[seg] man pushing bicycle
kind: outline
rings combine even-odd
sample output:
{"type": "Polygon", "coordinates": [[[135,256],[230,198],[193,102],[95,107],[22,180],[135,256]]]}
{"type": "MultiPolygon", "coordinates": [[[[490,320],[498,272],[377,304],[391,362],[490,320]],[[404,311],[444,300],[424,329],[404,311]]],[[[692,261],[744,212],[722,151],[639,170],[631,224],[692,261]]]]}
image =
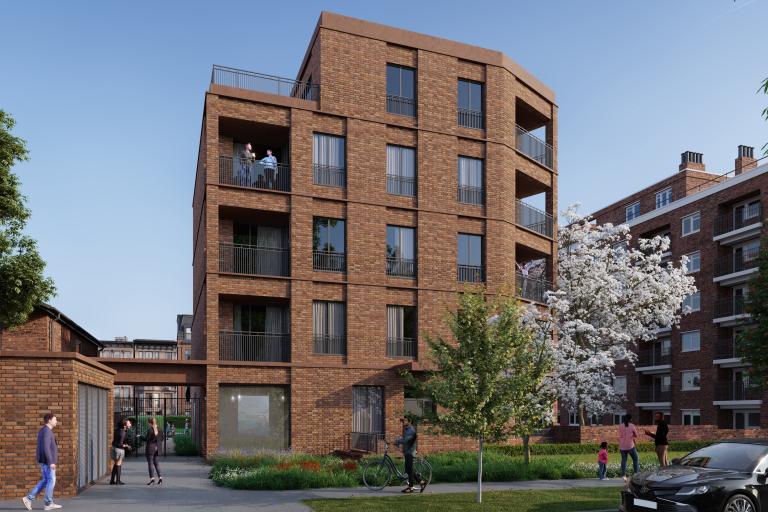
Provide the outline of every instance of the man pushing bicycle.
{"type": "Polygon", "coordinates": [[[408,480],[407,487],[400,492],[406,493],[414,493],[414,482],[418,479],[420,487],[420,493],[423,492],[427,484],[420,474],[415,474],[414,469],[414,459],[416,455],[417,441],[417,434],[415,429],[411,422],[407,417],[399,419],[403,426],[403,435],[396,440],[395,444],[402,447],[402,451],[405,461],[405,471],[408,476],[408,480]]]}

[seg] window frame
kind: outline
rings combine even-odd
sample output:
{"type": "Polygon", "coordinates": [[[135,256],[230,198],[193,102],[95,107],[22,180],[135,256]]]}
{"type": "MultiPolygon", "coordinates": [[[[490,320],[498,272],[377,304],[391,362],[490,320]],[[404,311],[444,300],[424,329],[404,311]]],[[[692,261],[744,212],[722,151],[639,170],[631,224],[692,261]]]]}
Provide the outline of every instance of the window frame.
{"type": "Polygon", "coordinates": [[[625,207],[625,222],[629,222],[641,216],[640,201],[636,201],[631,204],[625,207]],[[633,214],[630,218],[630,209],[634,210],[635,206],[637,210],[637,214],[633,214]]]}
{"type": "Polygon", "coordinates": [[[693,255],[697,255],[698,267],[694,270],[690,264],[686,274],[696,273],[701,270],[701,250],[697,250],[690,253],[686,254],[690,262],[695,261],[692,257],[693,255]]]}
{"type": "Polygon", "coordinates": [[[701,409],[681,409],[681,425],[686,426],[692,426],[701,425],[701,409]],[[690,416],[690,422],[686,424],[686,416],[690,416]],[[694,417],[698,417],[699,420],[697,424],[693,420],[694,417]]]}
{"type": "Polygon", "coordinates": [[[691,306],[689,313],[700,312],[701,310],[701,290],[698,290],[696,293],[686,296],[683,301],[682,307],[691,306]],[[689,304],[686,303],[694,297],[698,297],[698,305],[696,309],[695,309],[689,304]]]}
{"type": "Polygon", "coordinates": [[[614,392],[618,395],[626,396],[627,392],[627,380],[628,380],[626,375],[622,375],[618,376],[619,375],[615,376],[614,377],[614,382],[613,384],[614,392]],[[624,383],[623,388],[623,392],[618,390],[617,389],[616,384],[619,380],[620,378],[624,383]]]}
{"type": "Polygon", "coordinates": [[[387,87],[386,95],[409,99],[415,102],[417,93],[417,68],[415,68],[408,66],[387,62],[386,65],[386,89],[387,87]],[[403,70],[405,70],[413,72],[413,94],[411,97],[403,95],[403,70]],[[398,94],[390,94],[389,89],[389,68],[398,69],[398,94]]]}
{"type": "Polygon", "coordinates": [[[655,209],[663,208],[673,202],[672,197],[672,187],[670,186],[660,191],[655,194],[655,202],[656,206],[655,209]],[[660,204],[660,198],[664,198],[668,196],[668,200],[667,200],[662,204],[660,204]]]}
{"type": "Polygon", "coordinates": [[[701,330],[690,330],[692,331],[681,332],[681,352],[696,352],[701,350],[701,330]],[[692,349],[693,348],[686,349],[685,344],[685,336],[694,333],[698,333],[698,348],[692,349]]]}
{"type": "Polygon", "coordinates": [[[684,216],[681,220],[681,237],[689,236],[701,232],[701,215],[700,210],[691,214],[684,216]],[[687,232],[685,231],[686,221],[690,221],[691,231],[687,232]],[[698,217],[698,226],[694,231],[693,226],[693,219],[698,217]]]}
{"type": "Polygon", "coordinates": [[[698,368],[693,370],[685,370],[681,371],[681,391],[696,391],[701,390],[701,372],[698,368]],[[698,374],[698,385],[694,385],[694,379],[691,379],[691,387],[686,387],[686,374],[698,374]]]}

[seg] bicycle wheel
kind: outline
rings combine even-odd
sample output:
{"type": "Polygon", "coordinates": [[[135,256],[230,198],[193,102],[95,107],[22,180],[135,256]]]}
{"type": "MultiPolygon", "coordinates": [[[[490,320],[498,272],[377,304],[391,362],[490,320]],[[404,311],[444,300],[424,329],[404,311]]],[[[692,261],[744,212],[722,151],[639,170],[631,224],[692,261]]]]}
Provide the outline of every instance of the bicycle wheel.
{"type": "Polygon", "coordinates": [[[392,477],[391,469],[387,463],[383,460],[377,460],[371,462],[366,465],[363,471],[363,482],[366,487],[371,490],[380,490],[387,486],[390,482],[392,477]]]}
{"type": "Polygon", "coordinates": [[[427,485],[431,482],[432,474],[432,468],[430,463],[426,459],[420,458],[416,458],[414,461],[414,472],[416,473],[417,479],[425,481],[427,485]]]}

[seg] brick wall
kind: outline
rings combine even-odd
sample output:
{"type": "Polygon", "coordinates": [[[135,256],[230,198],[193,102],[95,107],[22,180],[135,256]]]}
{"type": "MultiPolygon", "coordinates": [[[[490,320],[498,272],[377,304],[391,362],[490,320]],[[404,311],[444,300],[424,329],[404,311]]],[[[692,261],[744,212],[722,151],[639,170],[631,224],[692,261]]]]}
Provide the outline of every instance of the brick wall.
{"type": "MultiPolygon", "coordinates": [[[[740,430],[719,428],[715,425],[686,426],[678,425],[670,425],[669,441],[690,441],[699,440],[710,441],[748,439],[764,439],[768,437],[768,429],[754,429],[740,430]]],[[[585,443],[598,444],[604,441],[611,443],[618,443],[618,426],[591,426],[587,427],[554,427],[553,431],[555,442],[585,443]]],[[[656,425],[636,425],[640,435],[640,442],[652,442],[651,438],[642,434],[645,429],[655,433],[656,425]]]]}

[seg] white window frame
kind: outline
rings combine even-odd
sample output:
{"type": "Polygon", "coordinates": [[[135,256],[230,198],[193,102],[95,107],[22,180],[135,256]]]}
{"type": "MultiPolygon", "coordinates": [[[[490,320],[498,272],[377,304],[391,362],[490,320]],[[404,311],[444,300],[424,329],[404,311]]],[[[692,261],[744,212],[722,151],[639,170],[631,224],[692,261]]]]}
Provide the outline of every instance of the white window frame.
{"type": "Polygon", "coordinates": [[[694,330],[681,333],[681,352],[693,352],[701,350],[701,335],[700,330],[694,330]],[[694,349],[692,348],[686,349],[685,344],[685,339],[686,335],[693,334],[695,333],[698,334],[698,347],[694,349]]]}
{"type": "Polygon", "coordinates": [[[699,211],[694,213],[686,216],[681,220],[682,225],[681,226],[682,237],[688,236],[696,233],[700,232],[701,226],[701,215],[699,211]],[[698,218],[698,226],[694,231],[693,226],[694,222],[694,218],[698,218]],[[687,220],[690,224],[690,231],[686,232],[685,226],[687,220]]]}
{"type": "Polygon", "coordinates": [[[623,421],[628,411],[624,410],[617,410],[619,411],[614,411],[612,415],[613,425],[617,425],[624,422],[623,421]]]}
{"type": "Polygon", "coordinates": [[[626,395],[627,391],[627,376],[614,376],[614,392],[618,395],[626,395]],[[620,390],[617,386],[617,382],[623,382],[623,390],[620,390]]]}
{"type": "Polygon", "coordinates": [[[689,260],[689,266],[687,272],[689,274],[699,272],[701,269],[701,251],[695,251],[686,255],[689,260]],[[694,270],[692,263],[694,260],[693,255],[696,255],[695,261],[699,262],[697,266],[694,270]]]}
{"type": "Polygon", "coordinates": [[[682,377],[681,382],[681,391],[693,391],[701,389],[701,374],[700,370],[685,370],[681,372],[682,377]],[[698,374],[698,379],[699,383],[697,387],[694,383],[694,379],[691,379],[691,383],[690,387],[686,387],[686,374],[698,374]]]}
{"type": "Polygon", "coordinates": [[[681,425],[685,425],[694,426],[693,418],[697,416],[699,417],[699,425],[701,425],[701,413],[700,409],[681,409],[681,425]],[[689,423],[686,423],[686,416],[690,417],[689,418],[689,423]]]}
{"type": "Polygon", "coordinates": [[[656,193],[655,199],[656,201],[656,209],[658,209],[668,205],[672,202],[672,187],[668,187],[656,193]]]}
{"type": "Polygon", "coordinates": [[[579,426],[579,416],[578,411],[570,411],[569,409],[568,414],[568,425],[571,426],[579,426]]]}
{"type": "Polygon", "coordinates": [[[701,311],[701,291],[697,291],[697,292],[691,295],[685,297],[683,303],[683,307],[690,306],[690,312],[696,312],[701,311]],[[697,300],[694,301],[694,297],[698,297],[697,300]],[[699,304],[694,308],[695,303],[699,304]]]}
{"type": "Polygon", "coordinates": [[[628,222],[640,216],[641,215],[640,208],[640,201],[636,201],[625,208],[625,222],[628,222]],[[630,211],[634,212],[635,207],[637,207],[637,214],[632,214],[630,218],[630,211]]]}

